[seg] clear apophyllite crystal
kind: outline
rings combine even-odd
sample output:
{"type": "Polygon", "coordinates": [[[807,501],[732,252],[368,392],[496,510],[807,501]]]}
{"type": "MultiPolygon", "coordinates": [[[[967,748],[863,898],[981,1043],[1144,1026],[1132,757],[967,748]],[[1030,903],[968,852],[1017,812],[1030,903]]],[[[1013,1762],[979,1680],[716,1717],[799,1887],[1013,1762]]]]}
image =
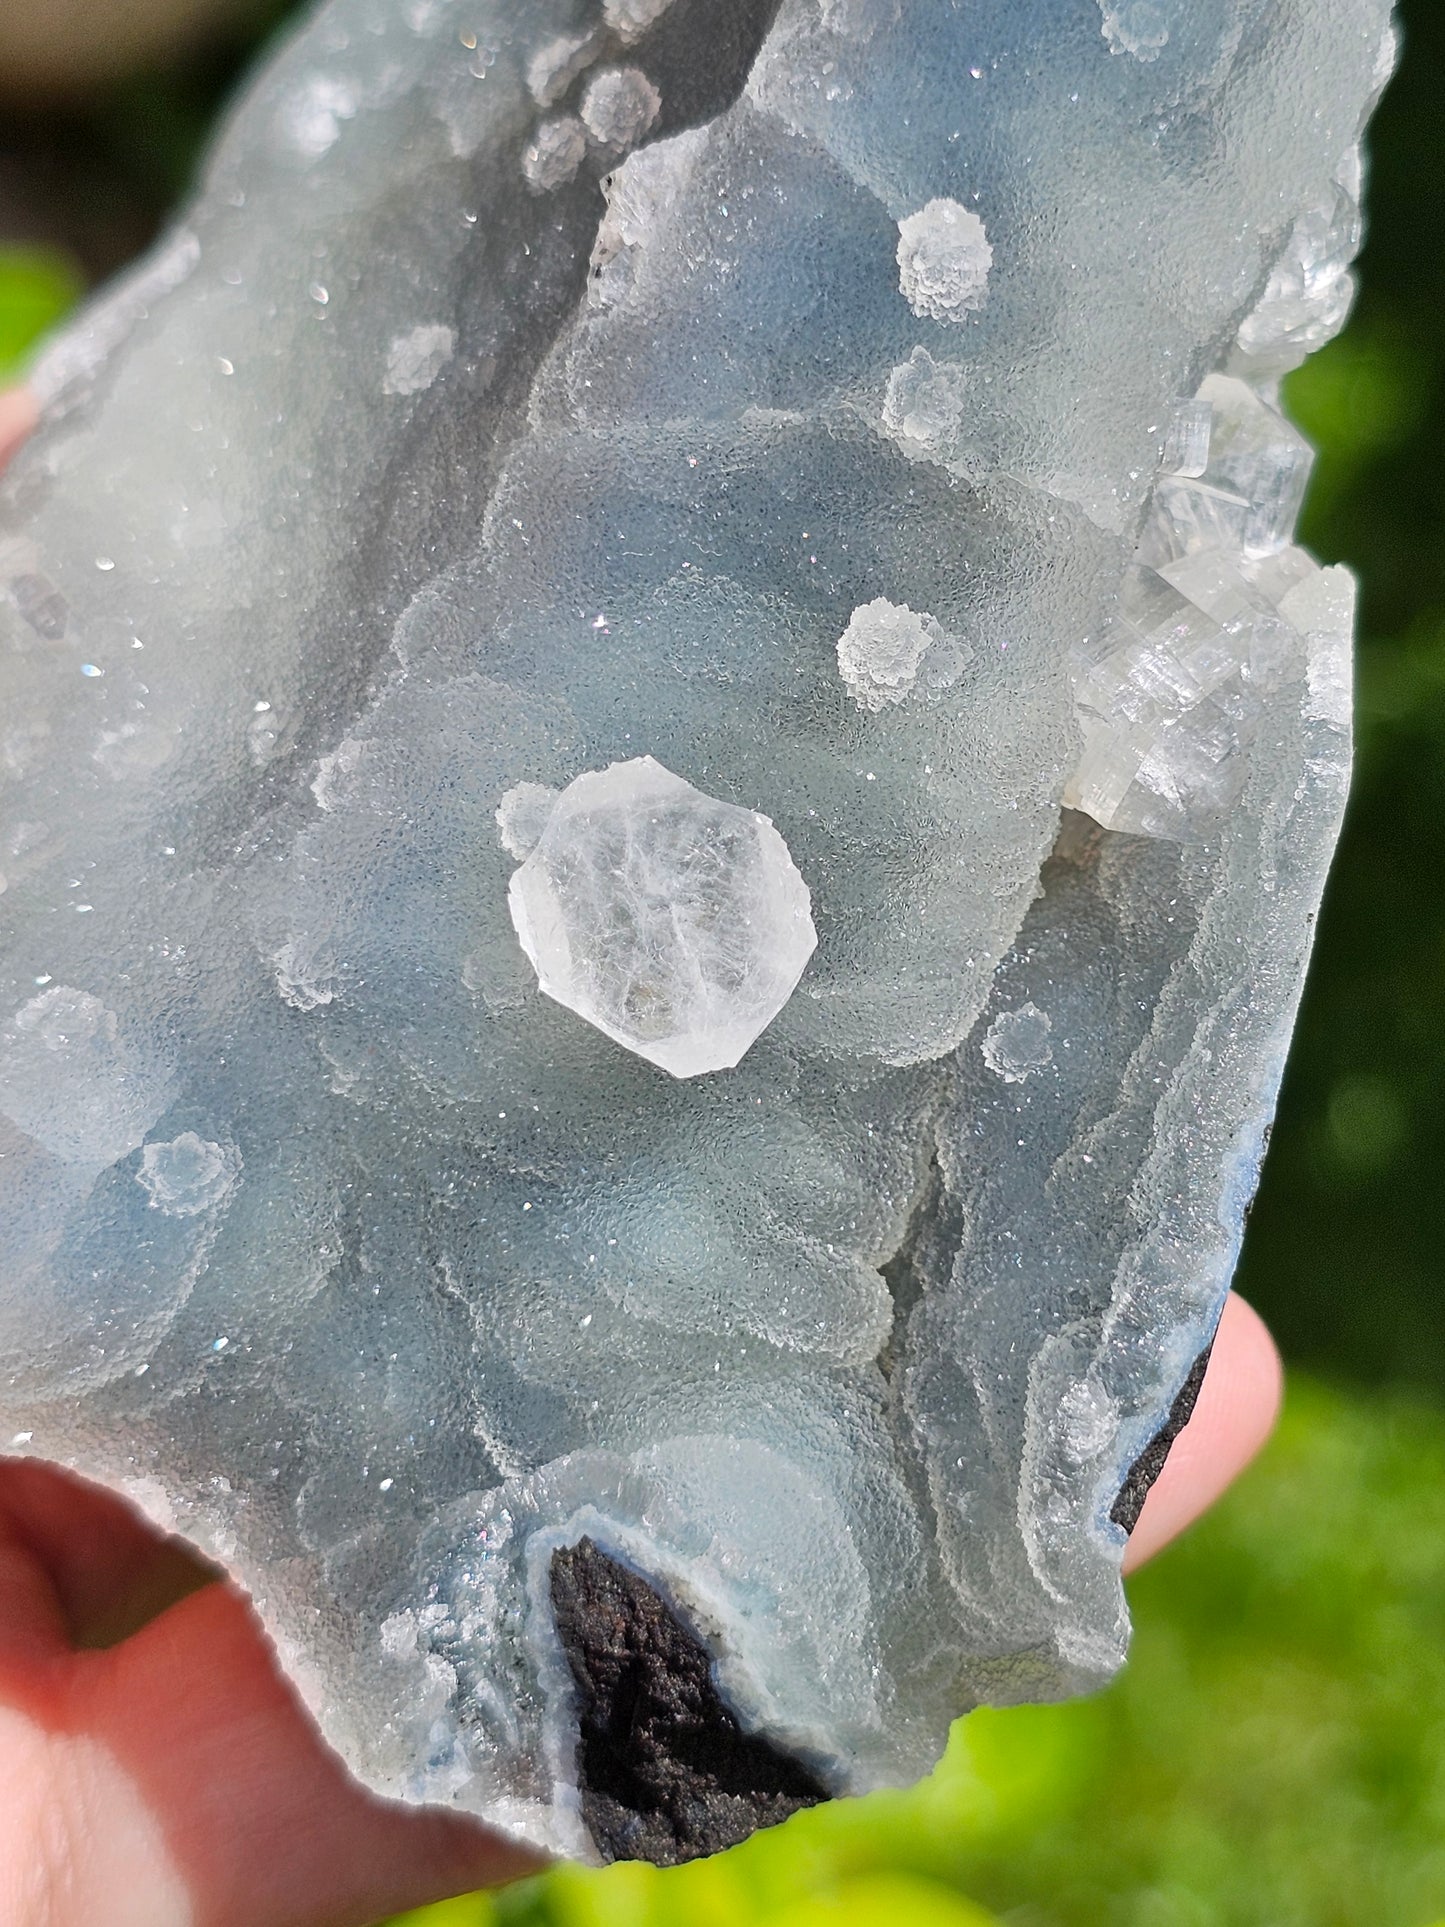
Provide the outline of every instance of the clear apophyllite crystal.
{"type": "MultiPolygon", "coordinates": [[[[1292,617],[1291,592],[1318,570],[1289,540],[1307,480],[1311,451],[1296,430],[1243,381],[1211,374],[1188,409],[1176,411],[1155,496],[1111,623],[1076,651],[1076,704],[1085,747],[1064,798],[1107,828],[1184,839],[1214,830],[1238,798],[1248,777],[1251,750],[1278,691],[1308,662],[1308,641],[1292,617]]],[[[1352,624],[1352,584],[1336,569],[1339,630],[1346,633],[1352,624]]]]}
{"type": "Polygon", "coordinates": [[[330,0],[254,84],[180,230],[41,359],[45,423],[0,492],[0,1437],[111,1482],[221,1559],[246,1584],[328,1736],[373,1787],[457,1804],[567,1851],[627,1851],[626,1800],[596,1782],[579,1577],[599,1558],[692,1629],[652,1644],[709,1681],[729,1743],[767,1741],[752,1807],[693,1767],[635,1836],[685,1854],[809,1796],[906,1778],[933,1763],[956,1711],[1096,1684],[1125,1651],[1120,1493],[1214,1328],[1252,1188],[1348,774],[1350,580],[1292,546],[1309,451],[1278,410],[1277,377],[1343,318],[1358,231],[1356,139],[1391,56],[1384,0],[987,0],[963,9],[910,0],[478,0],[465,29],[446,0],[330,0]]]}
{"type": "Polygon", "coordinates": [[[816,945],[808,889],[769,819],[701,792],[647,756],[579,776],[557,797],[533,848],[511,880],[509,899],[513,922],[543,991],[633,1052],[681,1078],[732,1068],[786,1003],[816,945]]]}

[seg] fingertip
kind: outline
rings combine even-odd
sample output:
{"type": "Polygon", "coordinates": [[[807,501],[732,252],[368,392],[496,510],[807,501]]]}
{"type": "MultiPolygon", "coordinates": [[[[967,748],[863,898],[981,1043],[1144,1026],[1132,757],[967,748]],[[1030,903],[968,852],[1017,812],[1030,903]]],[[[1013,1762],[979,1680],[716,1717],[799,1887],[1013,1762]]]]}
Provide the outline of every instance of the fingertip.
{"type": "Polygon", "coordinates": [[[38,400],[28,388],[22,386],[0,391],[0,472],[2,472],[12,457],[37,426],[40,414],[38,400]]]}
{"type": "Polygon", "coordinates": [[[1267,1440],[1279,1416],[1284,1396],[1284,1366],[1279,1350],[1265,1322],[1254,1307],[1236,1293],[1229,1294],[1220,1326],[1228,1348],[1228,1374],[1215,1392],[1215,1399],[1230,1408],[1244,1435],[1253,1437],[1248,1456],[1253,1457],[1267,1440]]]}
{"type": "Polygon", "coordinates": [[[244,1593],[231,1583],[218,1583],[179,1601],[120,1648],[86,1657],[81,1689],[91,1728],[131,1776],[160,1822],[201,1917],[208,1921],[372,1919],[535,1872],[545,1861],[460,1811],[400,1804],[374,1796],[356,1782],[323,1737],[244,1593]],[[133,1718],[138,1704],[151,1709],[144,1727],[133,1718]]]}
{"type": "Polygon", "coordinates": [[[1126,1574],[1138,1568],[1211,1506],[1263,1448],[1277,1421],[1283,1394],[1283,1368],[1279,1352],[1263,1320],[1246,1301],[1232,1292],[1225,1304],[1208,1367],[1193,1414],[1173,1444],[1161,1474],[1149,1494],[1125,1552],[1123,1567],[1126,1574]]]}
{"type": "Polygon", "coordinates": [[[190,1546],[164,1534],[115,1494],[44,1460],[0,1456],[0,1545],[8,1532],[24,1543],[59,1603],[67,1628],[67,1646],[96,1650],[118,1644],[181,1598],[219,1576],[190,1546]]]}

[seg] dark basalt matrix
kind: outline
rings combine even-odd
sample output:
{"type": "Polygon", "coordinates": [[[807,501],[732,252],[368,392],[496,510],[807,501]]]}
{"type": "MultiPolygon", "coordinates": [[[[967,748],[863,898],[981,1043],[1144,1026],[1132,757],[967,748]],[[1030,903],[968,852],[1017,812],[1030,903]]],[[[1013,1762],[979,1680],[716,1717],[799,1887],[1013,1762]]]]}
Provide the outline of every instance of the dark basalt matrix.
{"type": "Polygon", "coordinates": [[[577,1775],[584,1821],[604,1858],[672,1864],[718,1851],[828,1796],[820,1781],[763,1737],[745,1734],[715,1688],[709,1649],[644,1580],[585,1538],[552,1554],[549,1588],[556,1625],[577,1689],[577,1775]]]}
{"type": "Polygon", "coordinates": [[[686,1859],[821,1798],[918,1776],[969,1706],[1087,1690],[1125,1657],[1121,1550],[1197,1388],[1253,1189],[1348,780],[1353,583],[1293,543],[1311,452],[1279,411],[1279,377],[1342,324],[1360,229],[1360,130],[1394,59],[1386,0],[327,0],[250,84],[176,230],[41,357],[42,427],[0,486],[0,1445],[73,1465],[185,1535],[245,1584],[325,1735],[372,1788],[480,1813],[515,1837],[578,1856],[686,1859]]]}

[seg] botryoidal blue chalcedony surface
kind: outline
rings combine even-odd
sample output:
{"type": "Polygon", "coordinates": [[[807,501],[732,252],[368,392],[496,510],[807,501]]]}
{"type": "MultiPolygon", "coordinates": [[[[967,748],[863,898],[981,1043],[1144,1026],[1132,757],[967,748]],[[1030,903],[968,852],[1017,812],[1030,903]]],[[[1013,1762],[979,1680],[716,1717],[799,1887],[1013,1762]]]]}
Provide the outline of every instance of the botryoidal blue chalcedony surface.
{"type": "Polygon", "coordinates": [[[548,1589],[556,1552],[591,1540],[700,1629],[731,1713],[840,1792],[918,1775],[968,1705],[1087,1689],[1127,1647],[1117,1495],[1214,1330],[1252,1192],[1348,778],[1352,581],[1292,545],[1310,451],[1279,413],[1278,378],[1342,324],[1359,233],[1360,129],[1394,57],[1382,0],[328,0],[250,85],[180,226],[41,356],[43,425],[0,491],[0,1446],[72,1464],[191,1538],[244,1582],[327,1736],[372,1787],[481,1812],[519,1836],[586,1855],[573,1676],[548,1589]]]}

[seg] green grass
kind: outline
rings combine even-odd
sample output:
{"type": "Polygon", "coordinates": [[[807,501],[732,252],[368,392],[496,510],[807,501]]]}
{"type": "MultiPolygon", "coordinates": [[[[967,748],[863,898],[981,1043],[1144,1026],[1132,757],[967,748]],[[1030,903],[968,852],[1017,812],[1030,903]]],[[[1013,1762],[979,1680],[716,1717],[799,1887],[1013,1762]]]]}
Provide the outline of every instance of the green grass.
{"type": "Polygon", "coordinates": [[[65,253],[52,249],[0,244],[0,386],[21,374],[26,357],[38,339],[63,318],[83,290],[78,269],[65,253]]]}
{"type": "Polygon", "coordinates": [[[495,1899],[479,1896],[409,1916],[406,1927],[978,1927],[994,1919],[1016,1927],[1425,1927],[1445,1913],[1445,1415],[1401,1396],[1363,1398],[1296,1382],[1281,1430],[1264,1459],[1216,1512],[1131,1586],[1137,1635],[1129,1667],[1105,1694],[1066,1706],[981,1712],[958,1724],[944,1765],[918,1789],[818,1808],[720,1858],[667,1873],[630,1865],[598,1873],[567,1867],[495,1899]]]}

